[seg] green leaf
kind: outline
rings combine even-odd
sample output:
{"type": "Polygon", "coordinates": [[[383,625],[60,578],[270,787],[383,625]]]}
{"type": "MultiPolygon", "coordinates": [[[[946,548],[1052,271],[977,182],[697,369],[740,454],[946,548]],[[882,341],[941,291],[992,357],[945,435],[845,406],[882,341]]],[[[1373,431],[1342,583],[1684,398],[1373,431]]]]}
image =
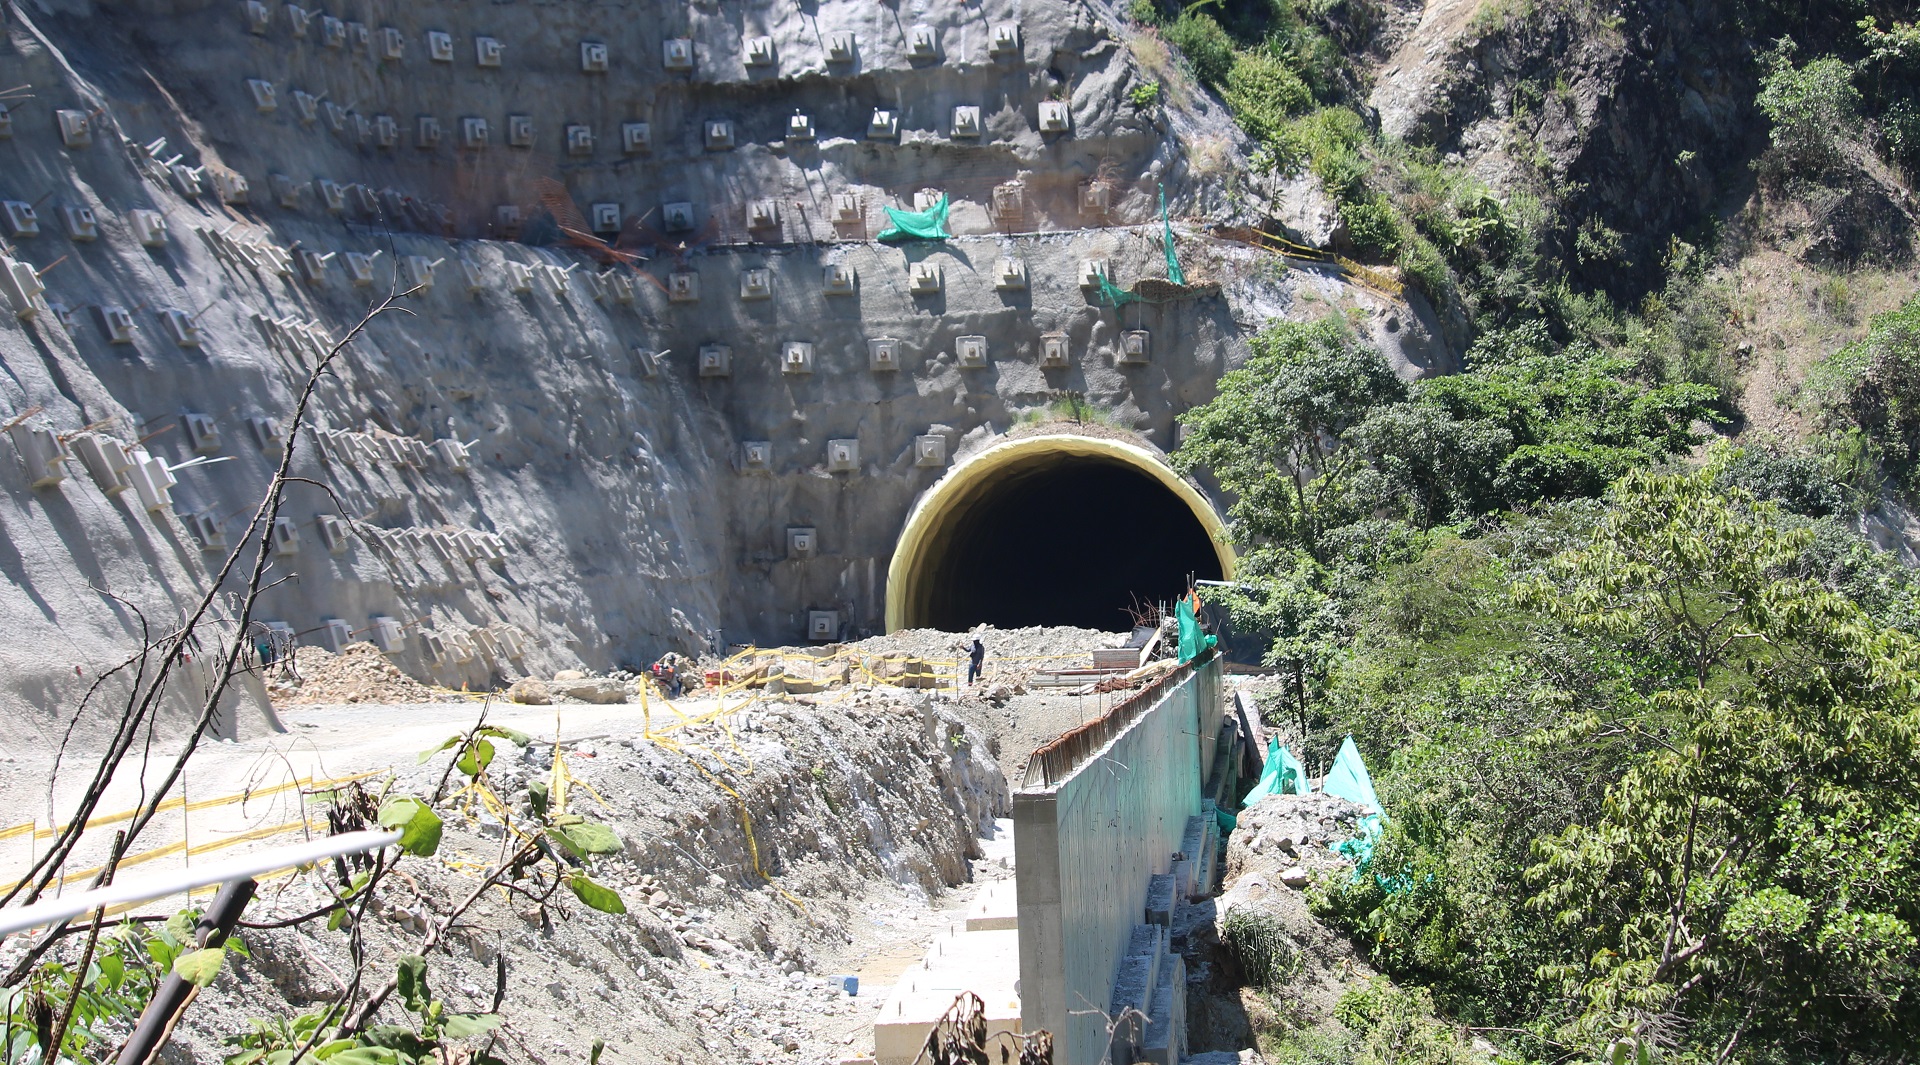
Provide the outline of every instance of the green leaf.
{"type": "Polygon", "coordinates": [[[331,931],[337,931],[344,922],[347,916],[347,910],[343,907],[335,907],[330,911],[326,927],[331,931]]]}
{"type": "Polygon", "coordinates": [[[491,742],[485,739],[479,739],[468,746],[456,763],[456,769],[470,777],[475,777],[490,764],[494,756],[494,748],[491,742]]]}
{"type": "Polygon", "coordinates": [[[616,892],[593,881],[584,875],[576,873],[567,877],[567,884],[574,894],[585,904],[591,908],[605,913],[622,914],[627,912],[624,902],[616,892]]]}
{"type": "Polygon", "coordinates": [[[203,988],[209,986],[219,974],[225,955],[225,947],[209,947],[192,951],[179,956],[173,963],[172,972],[188,982],[203,988]]]}
{"type": "Polygon", "coordinates": [[[457,734],[450,737],[438,745],[423,751],[417,757],[416,764],[423,764],[436,755],[458,744],[465,738],[463,734],[457,734]]]}
{"type": "Polygon", "coordinates": [[[533,740],[529,734],[520,731],[498,726],[486,726],[477,730],[477,735],[494,737],[506,740],[516,746],[525,747],[533,740]]]}
{"type": "Polygon", "coordinates": [[[442,819],[422,801],[408,796],[400,796],[388,800],[379,810],[378,821],[382,827],[401,829],[402,834],[399,845],[404,852],[418,856],[430,856],[437,850],[443,831],[442,819]]]}
{"type": "Polygon", "coordinates": [[[328,1059],[331,1065],[401,1065],[403,1058],[397,1051],[382,1047],[362,1046],[343,1051],[328,1059]]]}
{"type": "Polygon", "coordinates": [[[195,938],[195,928],[197,921],[197,914],[191,910],[181,910],[172,915],[161,927],[158,933],[161,938],[171,946],[184,946],[193,942],[195,938]]]}
{"type": "Polygon", "coordinates": [[[582,823],[555,827],[549,831],[563,839],[568,846],[577,856],[589,853],[600,854],[615,853],[621,850],[622,844],[613,830],[604,824],[584,822],[582,823]]]}
{"type": "Polygon", "coordinates": [[[401,996],[406,1009],[416,1013],[424,1013],[430,1004],[431,998],[427,980],[427,964],[423,955],[407,954],[399,957],[396,989],[401,996]]]}
{"type": "Polygon", "coordinates": [[[595,1038],[591,1046],[589,1065],[598,1065],[605,1048],[605,1040],[602,1038],[595,1038]]]}
{"type": "Polygon", "coordinates": [[[361,1036],[361,1041],[366,1045],[394,1050],[409,1058],[424,1058],[432,1052],[433,1044],[405,1026],[388,1024],[369,1027],[361,1036]]]}
{"type": "Polygon", "coordinates": [[[446,1035],[455,1038],[463,1038],[478,1035],[492,1030],[502,1024],[502,1018],[497,1014],[456,1014],[447,1015],[444,1030],[446,1035]]]}
{"type": "Polygon", "coordinates": [[[535,780],[528,784],[529,803],[535,816],[544,819],[549,808],[550,796],[549,786],[545,781],[535,780]]]}

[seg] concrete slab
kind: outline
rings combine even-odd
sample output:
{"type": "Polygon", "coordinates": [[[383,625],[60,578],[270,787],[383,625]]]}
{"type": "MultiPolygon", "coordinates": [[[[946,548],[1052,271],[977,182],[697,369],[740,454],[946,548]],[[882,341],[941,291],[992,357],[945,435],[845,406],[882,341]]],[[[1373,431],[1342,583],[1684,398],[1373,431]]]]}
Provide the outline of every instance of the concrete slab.
{"type": "Polygon", "coordinates": [[[1013,881],[1001,881],[989,885],[981,891],[968,911],[965,924],[968,931],[1014,930],[1018,928],[1017,891],[1013,881]]]}
{"type": "Polygon", "coordinates": [[[875,1065],[910,1065],[919,1054],[930,1031],[960,995],[971,991],[983,1000],[989,1034],[999,1032],[1021,1033],[1018,982],[1019,933],[1015,928],[969,931],[964,921],[951,926],[931,943],[922,962],[903,972],[874,1022],[875,1065]]]}
{"type": "Polygon", "coordinates": [[[1186,980],[1184,958],[1174,953],[1161,969],[1155,985],[1152,1004],[1139,1047],[1139,1059],[1152,1065],[1177,1065],[1186,1055],[1186,1003],[1185,998],[1186,980]]]}
{"type": "Polygon", "coordinates": [[[1145,922],[1170,927],[1173,910],[1176,902],[1176,888],[1174,875],[1170,873],[1155,874],[1150,878],[1145,915],[1145,922]]]}

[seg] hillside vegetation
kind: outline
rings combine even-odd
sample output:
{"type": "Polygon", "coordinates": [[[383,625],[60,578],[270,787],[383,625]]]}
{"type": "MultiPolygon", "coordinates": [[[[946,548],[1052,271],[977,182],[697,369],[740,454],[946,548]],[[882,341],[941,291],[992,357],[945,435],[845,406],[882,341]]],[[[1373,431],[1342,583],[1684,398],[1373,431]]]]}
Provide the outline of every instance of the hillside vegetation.
{"type": "Polygon", "coordinates": [[[1342,318],[1268,324],[1216,400],[1190,413],[1181,462],[1210,471],[1230,494],[1245,584],[1215,599],[1288,681],[1265,714],[1315,765],[1351,733],[1374,764],[1389,827],[1361,874],[1317,887],[1314,906],[1394,982],[1353,990],[1327,1025],[1276,1005],[1261,1038],[1269,1061],[1908,1062],[1920,1040],[1920,748],[1920,607],[1902,529],[1920,481],[1920,298],[1914,297],[1912,169],[1920,166],[1920,32],[1909,9],[1874,2],[1513,0],[1403,7],[1359,0],[1135,1],[1132,16],[1193,83],[1215,90],[1261,147],[1254,178],[1327,197],[1340,219],[1325,240],[1351,257],[1397,270],[1467,351],[1461,374],[1409,384],[1342,318]]]}

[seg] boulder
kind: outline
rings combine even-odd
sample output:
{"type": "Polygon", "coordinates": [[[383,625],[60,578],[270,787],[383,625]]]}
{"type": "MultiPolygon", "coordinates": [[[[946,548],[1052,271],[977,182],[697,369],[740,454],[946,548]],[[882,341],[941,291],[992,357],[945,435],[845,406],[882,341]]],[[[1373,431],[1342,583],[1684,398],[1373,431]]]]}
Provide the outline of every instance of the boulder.
{"type": "Polygon", "coordinates": [[[629,700],[629,692],[626,683],[609,678],[582,677],[562,681],[557,678],[553,688],[559,693],[585,702],[602,704],[621,703],[629,700]]]}
{"type": "Polygon", "coordinates": [[[552,699],[551,693],[545,683],[533,678],[524,678],[515,682],[507,691],[507,697],[512,702],[531,705],[546,705],[551,703],[552,699]]]}
{"type": "Polygon", "coordinates": [[[588,674],[582,671],[569,669],[556,672],[553,678],[555,682],[563,682],[578,681],[588,679],[588,674]]]}

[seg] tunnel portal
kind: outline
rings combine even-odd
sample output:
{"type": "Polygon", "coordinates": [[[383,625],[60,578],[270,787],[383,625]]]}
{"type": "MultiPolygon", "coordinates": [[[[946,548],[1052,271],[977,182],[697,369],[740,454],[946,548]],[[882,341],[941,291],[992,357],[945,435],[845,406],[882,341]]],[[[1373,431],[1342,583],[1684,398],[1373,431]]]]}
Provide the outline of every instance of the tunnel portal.
{"type": "Polygon", "coordinates": [[[1186,588],[1189,578],[1222,579],[1232,564],[1212,505],[1143,447],[1084,437],[1039,437],[1001,444],[957,468],[928,492],[909,519],[889,574],[888,628],[926,627],[958,632],[982,622],[996,626],[1073,625],[1114,631],[1132,624],[1128,607],[1169,601],[1186,588]]]}

